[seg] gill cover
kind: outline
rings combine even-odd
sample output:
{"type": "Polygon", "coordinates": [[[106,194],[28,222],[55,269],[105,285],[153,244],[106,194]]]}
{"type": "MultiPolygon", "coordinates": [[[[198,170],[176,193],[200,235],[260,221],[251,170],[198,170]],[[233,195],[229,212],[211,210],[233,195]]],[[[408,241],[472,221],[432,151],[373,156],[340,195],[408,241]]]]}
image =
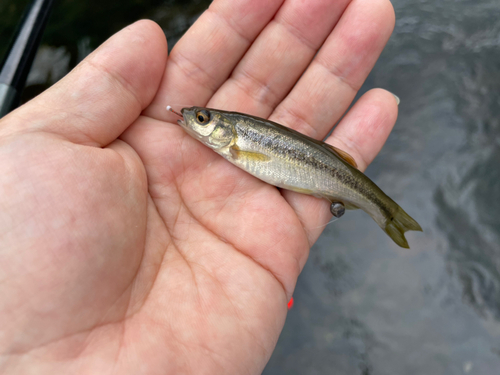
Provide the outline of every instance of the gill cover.
{"type": "Polygon", "coordinates": [[[184,120],[184,124],[181,124],[190,134],[212,149],[217,149],[225,147],[231,144],[235,136],[234,129],[231,123],[225,117],[222,113],[205,108],[197,107],[193,107],[189,108],[185,108],[181,110],[184,120]]]}

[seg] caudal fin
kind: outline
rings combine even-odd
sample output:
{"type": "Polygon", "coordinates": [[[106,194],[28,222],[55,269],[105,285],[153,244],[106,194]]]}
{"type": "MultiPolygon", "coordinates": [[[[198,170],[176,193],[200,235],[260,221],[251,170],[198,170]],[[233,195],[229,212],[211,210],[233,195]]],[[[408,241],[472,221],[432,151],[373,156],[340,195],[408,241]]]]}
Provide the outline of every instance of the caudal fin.
{"type": "Polygon", "coordinates": [[[419,224],[412,218],[399,206],[396,213],[393,217],[387,224],[384,230],[392,239],[395,243],[404,248],[409,248],[408,243],[404,235],[405,232],[410,230],[417,231],[423,231],[419,224]]]}

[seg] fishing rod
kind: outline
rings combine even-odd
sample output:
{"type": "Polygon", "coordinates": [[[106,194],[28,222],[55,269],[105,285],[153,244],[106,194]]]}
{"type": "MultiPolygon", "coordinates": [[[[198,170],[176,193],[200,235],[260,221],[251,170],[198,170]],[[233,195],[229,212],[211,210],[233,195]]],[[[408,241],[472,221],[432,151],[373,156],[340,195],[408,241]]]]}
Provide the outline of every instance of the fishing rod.
{"type": "Polygon", "coordinates": [[[33,0],[26,10],[7,53],[0,68],[0,118],[8,113],[19,105],[21,93],[24,88],[28,74],[31,68],[37,50],[54,0],[33,0]]]}

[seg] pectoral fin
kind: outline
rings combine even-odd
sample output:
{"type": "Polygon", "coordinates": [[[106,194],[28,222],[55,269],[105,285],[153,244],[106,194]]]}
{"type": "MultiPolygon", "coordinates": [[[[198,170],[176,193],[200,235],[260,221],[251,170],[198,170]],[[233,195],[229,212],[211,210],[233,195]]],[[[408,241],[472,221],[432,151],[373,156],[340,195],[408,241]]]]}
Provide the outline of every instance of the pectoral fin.
{"type": "Polygon", "coordinates": [[[230,152],[234,159],[244,160],[256,162],[266,162],[272,160],[266,155],[261,153],[248,151],[243,151],[236,147],[231,147],[230,152]]]}
{"type": "Polygon", "coordinates": [[[331,145],[325,143],[324,145],[326,146],[332,151],[340,158],[355,168],[358,169],[358,167],[353,157],[346,152],[342,150],[331,145]]]}

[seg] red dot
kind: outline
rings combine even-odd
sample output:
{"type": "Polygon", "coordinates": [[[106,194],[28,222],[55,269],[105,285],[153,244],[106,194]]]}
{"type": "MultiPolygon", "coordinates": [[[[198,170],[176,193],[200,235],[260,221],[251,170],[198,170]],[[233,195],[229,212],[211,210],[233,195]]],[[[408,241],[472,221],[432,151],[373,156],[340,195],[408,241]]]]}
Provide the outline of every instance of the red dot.
{"type": "Polygon", "coordinates": [[[292,308],[294,304],[294,301],[293,296],[288,303],[288,309],[291,309],[292,308]]]}

